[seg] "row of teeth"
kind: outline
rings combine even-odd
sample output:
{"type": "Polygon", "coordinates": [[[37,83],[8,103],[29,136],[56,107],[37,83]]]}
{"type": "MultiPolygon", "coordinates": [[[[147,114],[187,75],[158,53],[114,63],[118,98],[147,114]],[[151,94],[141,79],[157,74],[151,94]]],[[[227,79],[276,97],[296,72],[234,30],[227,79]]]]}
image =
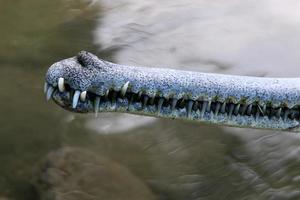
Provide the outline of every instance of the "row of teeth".
{"type": "MultiPolygon", "coordinates": [[[[74,110],[77,106],[79,100],[80,98],[80,101],[84,102],[86,101],[87,91],[82,91],[76,90],[74,94],[72,103],[72,107],[74,110]]],[[[49,100],[50,100],[55,89],[55,88],[46,82],[45,81],[44,88],[44,92],[46,95],[46,99],[49,100]]],[[[64,92],[66,91],[64,77],[63,79],[62,77],[58,79],[58,84],[57,84],[59,92],[64,92]]],[[[129,82],[126,82],[122,87],[120,92],[122,96],[125,96],[127,90],[129,85],[129,82]]],[[[96,97],[95,100],[95,111],[97,114],[99,106],[100,102],[100,97],[96,97]]],[[[106,95],[108,95],[109,91],[110,90],[107,90],[106,95]]]]}
{"type": "MultiPolygon", "coordinates": [[[[87,93],[87,91],[82,91],[76,90],[74,94],[73,99],[72,105],[73,109],[75,109],[78,103],[79,98],[83,103],[86,99],[87,93]]],[[[44,86],[44,93],[46,93],[46,97],[48,101],[52,96],[53,92],[54,92],[55,88],[46,82],[44,86]]],[[[59,92],[65,92],[66,90],[64,80],[64,78],[59,78],[58,81],[58,88],[59,92]]]]}
{"type": "MultiPolygon", "coordinates": [[[[267,111],[275,114],[270,114],[278,118],[282,117],[284,121],[288,118],[294,119],[298,114],[299,116],[299,111],[295,111],[294,109],[281,108],[270,108],[265,105],[261,106],[253,104],[245,105],[247,104],[237,104],[222,102],[202,101],[198,101],[179,99],[180,100],[173,98],[170,103],[171,109],[172,112],[179,105],[184,105],[179,107],[186,107],[187,117],[190,117],[192,110],[197,110],[199,107],[202,118],[205,112],[212,112],[215,116],[221,113],[227,113],[229,118],[233,115],[247,115],[252,116],[252,115],[256,118],[267,115],[267,111]],[[255,106],[256,111],[253,110],[255,106]]],[[[83,91],[75,90],[73,97],[72,104],[72,108],[75,109],[77,105],[79,100],[85,103],[87,95],[87,91],[83,91]]],[[[146,95],[142,95],[142,91],[137,94],[139,100],[142,104],[143,109],[147,104],[153,105],[156,97],[150,97],[146,95]]],[[[45,82],[44,91],[48,100],[50,99],[54,91],[54,87],[45,82]]],[[[63,78],[58,78],[58,91],[62,92],[66,91],[64,80],[63,78]]],[[[126,82],[122,87],[119,93],[122,98],[124,98],[126,94],[127,90],[129,86],[129,82],[126,82]]],[[[157,110],[159,114],[165,101],[168,101],[164,98],[160,97],[157,102],[157,110]]],[[[100,96],[96,96],[94,100],[94,107],[96,115],[98,111],[100,103],[100,96]]],[[[133,101],[133,94],[128,100],[130,105],[133,101]]],[[[106,99],[110,91],[109,91],[108,89],[106,93],[106,99]]]]}

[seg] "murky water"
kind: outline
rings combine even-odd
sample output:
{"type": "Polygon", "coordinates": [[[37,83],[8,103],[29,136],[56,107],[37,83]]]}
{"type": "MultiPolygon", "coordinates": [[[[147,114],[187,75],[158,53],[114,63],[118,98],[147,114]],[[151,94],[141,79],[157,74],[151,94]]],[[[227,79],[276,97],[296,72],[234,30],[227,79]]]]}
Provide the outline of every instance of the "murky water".
{"type": "Polygon", "coordinates": [[[174,1],[118,0],[83,1],[77,0],[31,0],[21,1],[1,0],[0,5],[0,110],[0,199],[32,200],[45,199],[153,199],[161,200],[212,199],[300,199],[300,138],[297,134],[219,127],[173,120],[166,120],[120,114],[102,114],[96,120],[93,116],[73,114],[63,110],[51,102],[46,102],[42,90],[46,69],[55,61],[72,56],[82,49],[90,51],[105,59],[125,64],[164,66],[200,71],[261,76],[299,76],[300,56],[300,3],[295,0],[282,1],[272,0],[263,0],[259,2],[251,0],[240,1],[178,0],[174,1]]]}

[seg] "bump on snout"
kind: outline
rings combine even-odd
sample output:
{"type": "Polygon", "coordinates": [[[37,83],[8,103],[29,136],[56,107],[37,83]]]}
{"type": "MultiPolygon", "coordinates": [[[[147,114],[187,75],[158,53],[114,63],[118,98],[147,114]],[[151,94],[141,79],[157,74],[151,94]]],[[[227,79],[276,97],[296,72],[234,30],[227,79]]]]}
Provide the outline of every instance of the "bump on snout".
{"type": "Polygon", "coordinates": [[[84,67],[89,66],[96,66],[94,65],[98,62],[98,58],[94,55],[93,54],[86,51],[80,51],[77,56],[77,59],[80,64],[84,67]]]}

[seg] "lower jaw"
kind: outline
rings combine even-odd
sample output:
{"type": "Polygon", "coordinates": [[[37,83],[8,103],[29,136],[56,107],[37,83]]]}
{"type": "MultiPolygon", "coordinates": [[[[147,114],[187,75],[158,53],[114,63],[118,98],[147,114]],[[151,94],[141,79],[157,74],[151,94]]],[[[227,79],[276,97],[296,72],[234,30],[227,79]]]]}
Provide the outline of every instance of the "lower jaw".
{"type": "MultiPolygon", "coordinates": [[[[197,106],[195,107],[195,101],[179,99],[174,101],[176,106],[172,106],[172,99],[166,99],[159,97],[154,98],[150,104],[151,100],[148,96],[131,93],[127,93],[125,96],[121,97],[120,92],[110,91],[108,96],[99,96],[92,93],[88,93],[88,99],[84,102],[79,101],[75,109],[72,108],[72,94],[74,90],[64,92],[60,92],[56,89],[52,97],[55,102],[62,107],[70,111],[82,113],[113,112],[118,112],[127,113],[172,119],[177,119],[202,122],[208,124],[224,125],[229,126],[263,129],[285,130],[298,132],[299,120],[299,115],[298,108],[295,116],[291,118],[282,111],[280,115],[274,116],[274,112],[277,112],[275,108],[265,107],[264,110],[265,114],[262,115],[260,106],[253,104],[254,109],[250,109],[248,115],[240,113],[246,113],[246,105],[244,112],[242,104],[222,103],[225,105],[222,113],[221,102],[217,102],[197,101],[197,106]],[[96,108],[95,106],[95,98],[98,96],[101,100],[99,104],[96,108]],[[163,103],[159,103],[161,98],[163,103]]],[[[288,112],[295,111],[295,109],[288,112]]]]}
{"type": "MultiPolygon", "coordinates": [[[[207,112],[201,112],[201,110],[193,110],[188,114],[186,108],[171,109],[171,106],[162,106],[158,111],[157,105],[149,105],[145,106],[140,102],[136,102],[130,103],[128,99],[117,98],[116,100],[110,101],[102,101],[99,106],[98,112],[116,112],[134,114],[164,118],[171,119],[179,119],[189,121],[194,121],[201,122],[206,124],[210,124],[230,126],[246,128],[267,129],[280,130],[293,131],[297,132],[298,130],[294,127],[298,127],[300,121],[289,119],[285,119],[273,117],[264,116],[254,117],[256,116],[234,115],[229,116],[227,113],[219,113],[216,115],[213,111],[207,112]]],[[[90,100],[86,102],[79,102],[76,109],[69,108],[72,105],[64,105],[63,107],[68,110],[75,112],[88,113],[95,113],[94,102],[90,100]]],[[[62,106],[62,104],[56,97],[55,99],[54,99],[56,103],[62,106]]],[[[64,96],[60,94],[60,98],[64,96]]],[[[69,98],[66,94],[65,98],[69,98]]]]}
{"type": "Polygon", "coordinates": [[[143,108],[141,103],[134,103],[128,107],[128,103],[125,101],[112,103],[108,102],[103,104],[99,107],[99,112],[119,112],[135,114],[149,116],[172,119],[178,119],[190,121],[196,121],[208,124],[222,125],[246,128],[268,129],[281,130],[292,130],[292,128],[298,126],[299,122],[296,120],[289,120],[291,119],[284,120],[281,118],[270,118],[266,116],[262,117],[254,118],[253,116],[249,116],[233,115],[229,117],[227,114],[220,114],[216,115],[212,112],[208,112],[202,113],[198,110],[196,111],[192,111],[188,117],[185,108],[173,110],[173,111],[168,107],[163,107],[158,113],[156,106],[148,106],[143,108]]]}

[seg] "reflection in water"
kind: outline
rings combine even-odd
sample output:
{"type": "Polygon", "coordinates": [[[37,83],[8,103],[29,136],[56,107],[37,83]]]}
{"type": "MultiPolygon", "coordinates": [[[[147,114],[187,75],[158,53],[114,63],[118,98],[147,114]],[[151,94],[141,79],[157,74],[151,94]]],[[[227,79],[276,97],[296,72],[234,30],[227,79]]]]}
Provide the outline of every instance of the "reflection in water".
{"type": "Polygon", "coordinates": [[[299,46],[299,2],[295,0],[281,1],[274,0],[250,1],[229,1],[189,0],[166,1],[102,0],[98,2],[61,0],[43,1],[37,0],[17,1],[4,0],[0,2],[1,17],[0,42],[0,108],[2,114],[0,118],[0,198],[5,197],[12,199],[44,199],[54,188],[73,199],[100,199],[105,195],[113,194],[105,199],[121,199],[125,195],[138,195],[136,190],[145,191],[148,199],[180,200],[191,199],[300,199],[300,164],[299,155],[300,137],[292,134],[243,129],[223,128],[174,120],[166,120],[114,114],[106,114],[96,119],[84,115],[68,113],[51,103],[46,103],[42,91],[44,74],[48,66],[56,60],[75,55],[78,51],[83,49],[95,52],[102,48],[101,57],[125,64],[152,65],[162,65],[194,70],[240,74],[255,74],[296,76],[298,72],[296,66],[300,65],[299,46]],[[121,183],[128,184],[125,193],[117,186],[121,183]],[[39,160],[49,160],[38,166],[39,160]],[[72,146],[77,148],[60,148],[66,146],[72,146]]]}
{"type": "Polygon", "coordinates": [[[64,148],[48,155],[44,161],[40,164],[35,183],[41,194],[41,199],[85,200],[96,199],[103,199],[144,200],[155,200],[149,189],[136,177],[124,167],[112,161],[85,149],[75,148],[64,148]]]}
{"type": "Polygon", "coordinates": [[[54,149],[59,148],[63,143],[63,134],[65,130],[65,124],[61,124],[61,120],[65,114],[54,106],[46,102],[42,90],[45,72],[49,65],[55,61],[67,56],[72,56],[83,48],[93,51],[97,48],[91,44],[91,32],[85,30],[91,30],[95,23],[94,19],[98,9],[87,7],[86,3],[75,2],[72,4],[59,0],[44,1],[36,0],[17,1],[5,0],[0,2],[0,22],[1,26],[0,31],[0,100],[0,108],[1,112],[0,121],[0,196],[23,200],[29,199],[33,200],[37,198],[33,188],[30,183],[32,175],[33,166],[46,154],[54,149]]]}
{"type": "Polygon", "coordinates": [[[300,2],[296,0],[281,1],[277,0],[263,0],[259,1],[247,0],[240,1],[234,0],[229,0],[225,2],[221,0],[166,0],[162,1],[158,0],[149,1],[145,0],[117,0],[113,1],[101,0],[102,4],[106,9],[105,15],[100,19],[100,25],[95,33],[95,41],[105,49],[115,48],[120,49],[114,56],[118,62],[128,64],[172,66],[178,68],[191,69],[201,71],[211,71],[229,70],[222,73],[239,74],[266,74],[270,76],[295,76],[300,75],[298,68],[300,64],[299,48],[300,44],[299,34],[300,12],[300,2]]]}
{"type": "Polygon", "coordinates": [[[156,119],[152,117],[142,117],[137,115],[123,114],[120,113],[116,115],[117,114],[107,113],[101,113],[101,115],[97,118],[93,119],[89,119],[87,123],[86,122],[86,127],[96,131],[100,133],[101,134],[108,134],[117,133],[128,132],[135,128],[140,127],[142,127],[141,128],[147,124],[153,123],[156,119]]]}

